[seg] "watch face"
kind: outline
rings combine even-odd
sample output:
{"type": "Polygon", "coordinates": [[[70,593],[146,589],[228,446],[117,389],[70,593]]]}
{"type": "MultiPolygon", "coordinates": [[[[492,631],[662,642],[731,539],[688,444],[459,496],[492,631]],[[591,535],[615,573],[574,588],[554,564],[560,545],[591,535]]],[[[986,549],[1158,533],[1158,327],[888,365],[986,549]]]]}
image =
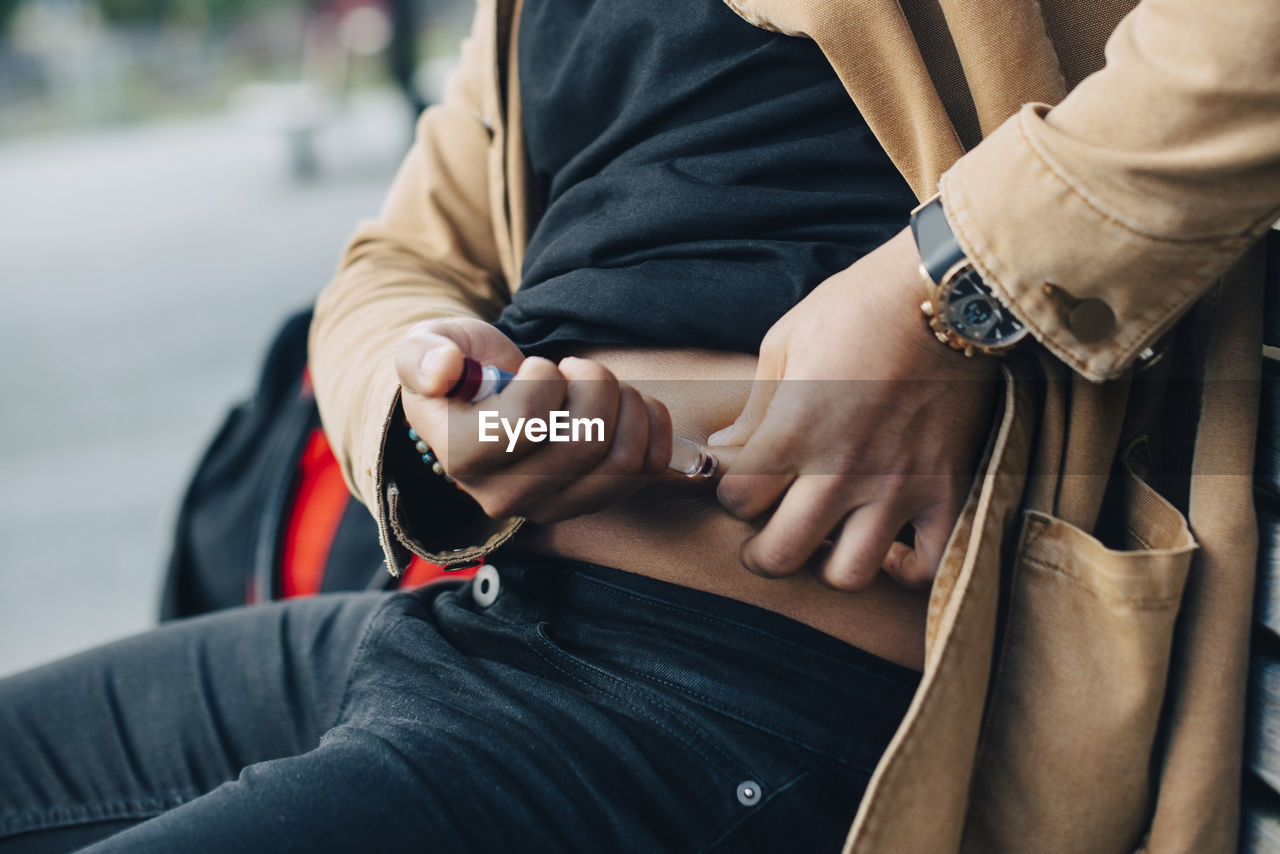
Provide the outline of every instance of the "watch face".
{"type": "Polygon", "coordinates": [[[1011,345],[1025,336],[1027,330],[995,297],[972,266],[967,264],[948,277],[942,289],[942,301],[946,308],[943,314],[944,321],[960,338],[980,348],[1000,349],[1011,345]]]}

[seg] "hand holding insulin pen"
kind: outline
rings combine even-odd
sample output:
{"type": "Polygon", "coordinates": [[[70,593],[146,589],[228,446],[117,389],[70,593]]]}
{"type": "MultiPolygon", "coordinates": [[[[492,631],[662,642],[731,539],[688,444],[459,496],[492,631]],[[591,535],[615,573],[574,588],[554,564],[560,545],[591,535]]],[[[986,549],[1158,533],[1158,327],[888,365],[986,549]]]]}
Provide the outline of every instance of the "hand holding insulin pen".
{"type": "MultiPolygon", "coordinates": [[[[462,376],[446,394],[447,398],[459,400],[473,404],[499,393],[513,380],[515,375],[492,365],[483,365],[469,357],[464,357],[462,376]]],[[[700,444],[684,437],[674,436],[673,441],[673,454],[667,468],[690,478],[712,476],[718,468],[718,459],[700,444]]]]}

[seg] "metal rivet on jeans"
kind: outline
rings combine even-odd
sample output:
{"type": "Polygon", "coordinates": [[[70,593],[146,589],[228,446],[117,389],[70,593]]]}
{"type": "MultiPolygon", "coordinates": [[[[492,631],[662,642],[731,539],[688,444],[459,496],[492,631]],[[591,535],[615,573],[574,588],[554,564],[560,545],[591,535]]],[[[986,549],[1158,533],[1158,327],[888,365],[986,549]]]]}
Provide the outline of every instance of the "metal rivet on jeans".
{"type": "Polygon", "coordinates": [[[497,569],[492,565],[484,564],[478,570],[472,581],[471,589],[474,601],[481,607],[487,608],[493,604],[499,596],[501,584],[497,569]]]}
{"type": "Polygon", "coordinates": [[[740,803],[745,806],[752,806],[759,802],[761,795],[761,790],[759,785],[755,781],[747,780],[739,784],[737,788],[737,797],[740,803]]]}

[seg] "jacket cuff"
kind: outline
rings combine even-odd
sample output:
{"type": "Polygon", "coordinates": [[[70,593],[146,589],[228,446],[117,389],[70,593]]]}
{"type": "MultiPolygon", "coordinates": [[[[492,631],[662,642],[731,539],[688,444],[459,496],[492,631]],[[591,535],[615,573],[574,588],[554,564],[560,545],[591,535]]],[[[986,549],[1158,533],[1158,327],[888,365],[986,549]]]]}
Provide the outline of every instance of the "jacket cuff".
{"type": "Polygon", "coordinates": [[[393,576],[400,576],[415,555],[447,569],[457,569],[471,565],[506,542],[518,531],[524,520],[517,517],[495,520],[486,516],[478,504],[458,488],[429,470],[410,443],[404,429],[399,387],[397,383],[387,399],[371,467],[373,473],[372,494],[376,499],[368,505],[374,510],[387,567],[393,576]]]}
{"type": "Polygon", "coordinates": [[[1035,128],[1043,125],[1049,106],[1033,103],[1024,107],[941,177],[940,189],[948,220],[962,248],[987,283],[1050,352],[1088,380],[1101,381],[1120,376],[1146,347],[1151,346],[1250,244],[1252,236],[1181,239],[1149,233],[1098,203],[1036,144],[1035,128]]]}

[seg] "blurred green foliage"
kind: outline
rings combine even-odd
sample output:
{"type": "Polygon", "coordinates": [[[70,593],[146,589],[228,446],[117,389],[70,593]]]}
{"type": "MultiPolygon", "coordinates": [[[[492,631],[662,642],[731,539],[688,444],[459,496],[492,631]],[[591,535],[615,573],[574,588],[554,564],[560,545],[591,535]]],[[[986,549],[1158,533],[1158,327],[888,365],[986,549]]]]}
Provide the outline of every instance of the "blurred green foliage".
{"type": "MultiPolygon", "coordinates": [[[[98,7],[106,21],[114,23],[129,23],[156,24],[173,23],[203,25],[232,21],[250,12],[275,6],[294,5],[301,0],[92,0],[92,4],[98,7]]],[[[16,10],[28,0],[0,0],[0,42],[5,41],[16,10]]]]}
{"type": "MultiPolygon", "coordinates": [[[[106,20],[113,22],[180,23],[204,24],[211,22],[224,22],[238,18],[251,10],[256,11],[270,6],[291,5],[298,0],[95,0],[106,20]]],[[[0,4],[21,2],[19,0],[0,0],[0,4]]]]}
{"type": "Polygon", "coordinates": [[[0,0],[0,42],[3,42],[8,34],[8,30],[15,11],[23,0],[0,0]]]}

